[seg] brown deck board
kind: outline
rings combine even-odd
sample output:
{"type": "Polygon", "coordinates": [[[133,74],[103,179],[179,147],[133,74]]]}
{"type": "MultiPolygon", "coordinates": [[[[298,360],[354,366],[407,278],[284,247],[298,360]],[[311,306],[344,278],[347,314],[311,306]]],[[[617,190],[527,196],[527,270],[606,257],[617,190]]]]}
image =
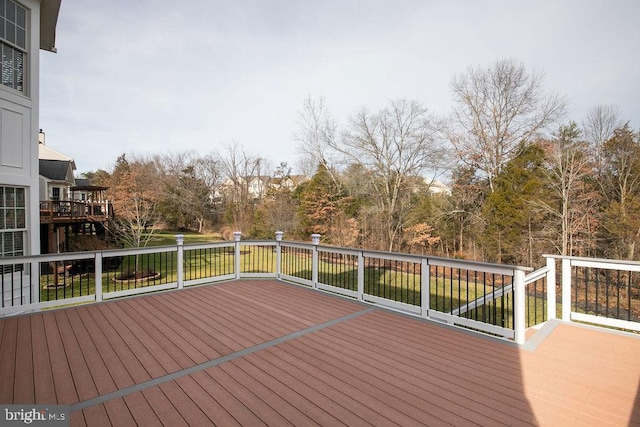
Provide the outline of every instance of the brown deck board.
{"type": "Polygon", "coordinates": [[[80,309],[75,310],[68,310],[67,313],[71,328],[80,347],[85,361],[93,379],[98,395],[105,394],[117,390],[116,385],[104,361],[95,345],[92,337],[89,333],[83,320],[78,313],[80,309]]]}
{"type": "Polygon", "coordinates": [[[14,386],[15,372],[16,347],[18,318],[10,318],[3,321],[3,328],[2,341],[0,341],[0,402],[5,402],[14,403],[14,386]]]}
{"type": "Polygon", "coordinates": [[[310,425],[316,425],[318,424],[308,417],[301,409],[297,408],[288,401],[280,396],[279,392],[283,392],[277,383],[272,383],[270,388],[263,385],[258,379],[264,380],[264,376],[259,374],[256,378],[243,371],[238,365],[232,362],[221,366],[219,368],[236,381],[244,386],[263,402],[293,425],[297,426],[310,425]]]}
{"type": "Polygon", "coordinates": [[[92,339],[97,352],[100,356],[113,381],[117,389],[125,388],[134,384],[133,379],[125,367],[126,363],[121,360],[113,347],[118,345],[118,341],[111,343],[108,337],[99,326],[88,307],[78,308],[77,312],[81,320],[87,331],[87,333],[92,339]]]}
{"type": "Polygon", "coordinates": [[[222,283],[0,319],[0,403],[53,403],[72,404],[71,425],[297,425],[459,425],[626,426],[640,423],[640,338],[561,323],[532,352],[510,343],[380,309],[373,310],[349,300],[272,280],[247,280],[222,283]]]}
{"type": "Polygon", "coordinates": [[[69,367],[72,375],[73,381],[78,397],[80,401],[89,399],[98,396],[98,392],[81,349],[80,344],[77,340],[70,323],[68,315],[75,310],[59,310],[55,312],[55,318],[66,355],[69,367]]]}
{"type": "Polygon", "coordinates": [[[35,401],[45,403],[56,404],[56,399],[55,388],[48,349],[48,338],[45,332],[45,328],[43,316],[31,316],[32,324],[32,338],[33,358],[34,380],[34,387],[35,401]]]}
{"type": "Polygon", "coordinates": [[[110,421],[113,426],[128,426],[135,425],[135,421],[130,411],[125,403],[123,398],[116,398],[107,401],[103,405],[108,415],[110,421]]]}
{"type": "Polygon", "coordinates": [[[31,344],[31,317],[23,316],[18,319],[16,353],[17,354],[15,366],[16,373],[14,387],[14,399],[16,402],[29,403],[33,403],[35,399],[33,365],[33,353],[31,344]]]}
{"type": "MultiPolygon", "coordinates": [[[[42,314],[43,321],[47,338],[47,343],[56,394],[56,400],[57,404],[69,404],[78,402],[78,393],[76,389],[65,349],[59,330],[59,327],[56,318],[55,312],[47,312],[42,314]]],[[[51,402],[41,402],[45,404],[51,402]]]]}
{"type": "MultiPolygon", "coordinates": [[[[138,337],[138,335],[144,335],[139,330],[137,335],[135,325],[131,325],[126,322],[124,318],[120,316],[121,311],[116,308],[119,301],[109,304],[99,304],[98,307],[106,319],[106,322],[113,327],[124,343],[139,362],[135,365],[140,368],[140,375],[146,370],[144,377],[152,378],[167,374],[167,372],[158,361],[153,353],[148,350],[143,344],[138,337]]],[[[129,371],[133,376],[135,372],[129,371]]]]}
{"type": "Polygon", "coordinates": [[[237,421],[205,390],[194,380],[192,376],[187,376],[175,381],[181,387],[184,392],[202,411],[215,425],[228,426],[239,425],[237,421]]]}
{"type": "Polygon", "coordinates": [[[133,384],[150,380],[151,376],[148,371],[154,366],[151,360],[147,360],[144,366],[137,357],[141,354],[136,351],[136,347],[130,346],[127,342],[134,343],[133,339],[128,337],[118,320],[111,311],[104,308],[105,304],[101,304],[92,309],[86,309],[91,318],[87,323],[95,325],[98,330],[91,330],[97,335],[103,336],[102,343],[106,348],[104,349],[103,356],[110,361],[110,365],[118,365],[124,369],[126,373],[116,366],[112,371],[114,380],[119,386],[119,388],[123,388],[133,384]]]}
{"type": "Polygon", "coordinates": [[[228,391],[224,387],[205,371],[190,375],[206,393],[210,395],[225,411],[231,415],[238,424],[245,426],[264,425],[263,421],[251,411],[246,409],[244,405],[234,396],[228,391]]]}
{"type": "Polygon", "coordinates": [[[142,426],[158,426],[163,424],[152,407],[141,392],[137,392],[128,395],[123,398],[129,410],[137,425],[142,426]]]}

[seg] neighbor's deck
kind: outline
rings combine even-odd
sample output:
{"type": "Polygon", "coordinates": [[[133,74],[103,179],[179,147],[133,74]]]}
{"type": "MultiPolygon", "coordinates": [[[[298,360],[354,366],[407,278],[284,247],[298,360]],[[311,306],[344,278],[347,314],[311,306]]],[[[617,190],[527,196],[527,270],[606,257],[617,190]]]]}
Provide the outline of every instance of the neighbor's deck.
{"type": "Polygon", "coordinates": [[[71,405],[71,425],[259,425],[457,425],[624,425],[640,423],[640,339],[562,323],[533,350],[272,280],[242,280],[15,317],[0,320],[0,403],[55,403],[71,405]]]}

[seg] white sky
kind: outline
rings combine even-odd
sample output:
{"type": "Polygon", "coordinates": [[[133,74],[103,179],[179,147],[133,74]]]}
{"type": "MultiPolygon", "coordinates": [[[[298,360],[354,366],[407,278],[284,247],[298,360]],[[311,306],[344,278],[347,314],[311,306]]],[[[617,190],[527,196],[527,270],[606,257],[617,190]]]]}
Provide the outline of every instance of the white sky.
{"type": "Polygon", "coordinates": [[[195,0],[191,1],[143,0],[63,0],[57,27],[57,54],[41,52],[41,90],[40,125],[47,135],[47,145],[74,158],[80,172],[112,168],[117,156],[125,152],[140,155],[194,150],[202,155],[223,149],[234,141],[276,165],[283,160],[295,167],[297,118],[305,96],[324,96],[333,116],[341,123],[363,106],[377,111],[394,98],[418,100],[436,114],[446,113],[451,105],[449,84],[454,74],[465,72],[469,66],[488,65],[497,59],[510,58],[520,61],[529,69],[546,72],[546,88],[567,96],[569,103],[568,119],[581,123],[588,109],[598,104],[614,104],[635,130],[640,126],[640,0],[447,1],[411,0],[195,0]]]}

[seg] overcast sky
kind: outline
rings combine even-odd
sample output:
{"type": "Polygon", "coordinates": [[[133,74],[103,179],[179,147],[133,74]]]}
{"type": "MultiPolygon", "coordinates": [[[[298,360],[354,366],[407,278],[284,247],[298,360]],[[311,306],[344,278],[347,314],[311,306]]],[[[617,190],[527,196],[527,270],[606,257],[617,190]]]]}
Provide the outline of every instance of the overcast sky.
{"type": "Polygon", "coordinates": [[[223,149],[234,141],[276,165],[283,160],[295,167],[297,118],[305,96],[323,96],[339,124],[363,106],[378,111],[392,99],[403,98],[419,101],[435,114],[444,114],[451,108],[450,80],[470,66],[486,66],[498,59],[512,58],[523,63],[528,69],[546,72],[545,87],[568,97],[568,119],[581,123],[589,109],[598,104],[615,104],[634,129],[640,129],[640,0],[565,1],[561,0],[529,1],[327,0],[194,0],[190,1],[146,0],[63,0],[57,27],[57,53],[41,52],[40,124],[46,134],[48,146],[75,158],[79,173],[101,169],[110,170],[121,153],[141,155],[194,150],[202,155],[223,149]]]}

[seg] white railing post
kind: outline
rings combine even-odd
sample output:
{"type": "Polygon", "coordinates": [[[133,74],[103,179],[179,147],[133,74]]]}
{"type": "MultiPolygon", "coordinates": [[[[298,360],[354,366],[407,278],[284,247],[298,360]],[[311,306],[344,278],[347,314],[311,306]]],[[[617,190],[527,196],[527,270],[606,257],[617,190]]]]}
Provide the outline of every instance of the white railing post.
{"type": "Polygon", "coordinates": [[[421,301],[421,317],[428,318],[429,314],[430,302],[430,268],[429,261],[426,257],[421,260],[421,301]]]}
{"type": "Polygon", "coordinates": [[[571,286],[572,282],[571,271],[571,258],[562,258],[562,275],[561,279],[562,287],[562,320],[567,321],[571,321],[571,286]]]}
{"type": "Polygon", "coordinates": [[[96,302],[100,302],[103,301],[102,276],[102,262],[103,258],[101,252],[96,252],[94,259],[94,272],[95,290],[95,294],[96,302]]]}
{"type": "Polygon", "coordinates": [[[241,241],[240,243],[241,237],[241,232],[237,231],[236,231],[232,234],[234,235],[235,249],[235,278],[238,279],[240,278],[240,271],[241,267],[240,256],[241,252],[240,249],[241,241]]]}
{"type": "Polygon", "coordinates": [[[284,233],[281,231],[276,231],[275,233],[276,247],[276,278],[280,279],[281,275],[281,242],[283,238],[284,233]]]}
{"type": "Polygon", "coordinates": [[[556,268],[555,259],[551,257],[546,258],[547,264],[547,316],[547,320],[556,319],[556,268]]]}
{"type": "Polygon", "coordinates": [[[363,251],[359,251],[358,256],[358,261],[357,284],[357,297],[359,301],[364,301],[364,274],[365,270],[364,265],[364,255],[363,251]]]}
{"type": "Polygon", "coordinates": [[[513,278],[514,304],[514,339],[517,344],[525,344],[525,332],[526,328],[525,319],[526,300],[525,295],[525,272],[521,270],[515,270],[513,278]]]}
{"type": "Polygon", "coordinates": [[[318,275],[319,263],[318,250],[318,246],[320,242],[320,234],[311,234],[313,248],[312,259],[312,276],[313,288],[316,289],[318,288],[318,275]]]}
{"type": "MultiPolygon", "coordinates": [[[[31,298],[31,303],[40,303],[40,277],[39,264],[36,260],[29,263],[30,267],[30,276],[31,298]]],[[[0,294],[0,298],[4,298],[4,296],[0,294]]]]}
{"type": "Polygon", "coordinates": [[[180,234],[175,235],[177,247],[177,285],[178,289],[184,288],[184,235],[180,234]]]}

